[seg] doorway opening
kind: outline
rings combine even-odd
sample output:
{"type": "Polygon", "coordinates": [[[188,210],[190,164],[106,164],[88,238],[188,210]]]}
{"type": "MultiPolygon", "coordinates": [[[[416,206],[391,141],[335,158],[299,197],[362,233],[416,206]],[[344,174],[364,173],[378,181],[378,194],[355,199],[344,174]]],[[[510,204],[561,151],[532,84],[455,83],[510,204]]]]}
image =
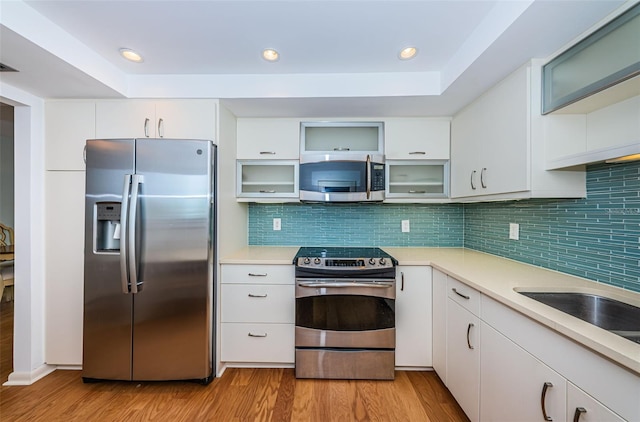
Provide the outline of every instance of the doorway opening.
{"type": "Polygon", "coordinates": [[[13,344],[14,322],[14,253],[13,246],[15,239],[13,231],[14,223],[14,179],[15,175],[14,166],[14,121],[14,107],[0,102],[0,220],[2,232],[0,236],[0,280],[2,291],[0,299],[0,383],[7,381],[9,375],[13,370],[13,344]]]}

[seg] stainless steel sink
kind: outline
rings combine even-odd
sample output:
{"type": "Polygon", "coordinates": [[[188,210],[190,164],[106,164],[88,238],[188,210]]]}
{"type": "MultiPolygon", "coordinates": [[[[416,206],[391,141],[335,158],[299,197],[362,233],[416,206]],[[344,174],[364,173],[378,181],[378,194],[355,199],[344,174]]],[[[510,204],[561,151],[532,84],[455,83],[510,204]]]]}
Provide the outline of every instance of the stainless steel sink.
{"type": "Polygon", "coordinates": [[[533,292],[519,291],[519,293],[580,319],[637,343],[640,343],[640,308],[614,299],[587,293],[559,292],[533,292]]]}

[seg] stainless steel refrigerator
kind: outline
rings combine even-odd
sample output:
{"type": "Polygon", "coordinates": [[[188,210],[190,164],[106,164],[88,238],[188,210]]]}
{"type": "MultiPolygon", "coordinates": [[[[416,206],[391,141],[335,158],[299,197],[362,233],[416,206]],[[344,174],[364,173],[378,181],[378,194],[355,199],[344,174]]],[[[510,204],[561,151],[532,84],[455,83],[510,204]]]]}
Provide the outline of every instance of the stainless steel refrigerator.
{"type": "Polygon", "coordinates": [[[100,380],[197,380],[206,384],[213,379],[213,307],[215,244],[215,175],[216,147],[211,141],[155,139],[90,140],[86,141],[86,181],[83,358],[83,378],[85,382],[100,380]]]}

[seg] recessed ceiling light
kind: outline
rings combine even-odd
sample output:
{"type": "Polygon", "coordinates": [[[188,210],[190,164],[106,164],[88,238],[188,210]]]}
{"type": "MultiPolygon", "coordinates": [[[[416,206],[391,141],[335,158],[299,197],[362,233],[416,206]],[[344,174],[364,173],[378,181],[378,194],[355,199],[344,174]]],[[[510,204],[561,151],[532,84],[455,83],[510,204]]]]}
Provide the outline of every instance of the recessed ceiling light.
{"type": "Polygon", "coordinates": [[[274,49],[266,49],[262,51],[262,56],[266,61],[273,62],[277,61],[279,58],[279,53],[274,49]]]}
{"type": "Polygon", "coordinates": [[[121,55],[128,60],[138,63],[143,62],[143,60],[142,56],[138,53],[130,49],[126,48],[122,48],[119,50],[121,55]]]}
{"type": "Polygon", "coordinates": [[[411,59],[416,56],[417,52],[418,51],[416,47],[407,47],[403,49],[402,49],[399,54],[399,58],[402,60],[407,60],[411,59]]]}

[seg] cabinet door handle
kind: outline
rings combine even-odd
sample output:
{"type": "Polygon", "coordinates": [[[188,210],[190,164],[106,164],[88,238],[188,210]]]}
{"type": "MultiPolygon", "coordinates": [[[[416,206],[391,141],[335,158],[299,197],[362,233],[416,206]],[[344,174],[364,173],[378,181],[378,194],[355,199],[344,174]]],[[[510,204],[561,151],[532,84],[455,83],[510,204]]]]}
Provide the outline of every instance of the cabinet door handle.
{"type": "Polygon", "coordinates": [[[85,145],[83,149],[83,160],[86,165],[86,154],[87,146],[85,145]]]}
{"type": "Polygon", "coordinates": [[[426,152],[424,151],[412,151],[414,152],[409,152],[409,155],[426,155],[426,152]]]}
{"type": "Polygon", "coordinates": [[[471,299],[470,298],[470,296],[462,294],[463,293],[458,292],[456,288],[452,288],[452,291],[459,296],[467,300],[471,299]]]}
{"type": "Polygon", "coordinates": [[[408,193],[411,194],[424,194],[427,192],[423,190],[409,190],[408,193]]]}
{"type": "Polygon", "coordinates": [[[267,296],[267,294],[254,294],[250,293],[249,292],[248,297],[255,298],[266,298],[267,296]]]}
{"type": "Polygon", "coordinates": [[[346,147],[337,147],[332,150],[336,151],[350,151],[350,148],[346,147]]]}
{"type": "Polygon", "coordinates": [[[248,273],[249,276],[254,277],[266,277],[267,275],[267,273],[248,273]]]}
{"type": "Polygon", "coordinates": [[[274,155],[277,153],[274,151],[260,151],[259,154],[262,155],[274,155]]]}
{"type": "Polygon", "coordinates": [[[254,333],[250,332],[248,334],[249,337],[258,337],[262,338],[267,337],[267,333],[259,334],[254,333]]]}
{"type": "Polygon", "coordinates": [[[575,410],[573,421],[574,422],[579,422],[579,420],[581,416],[583,413],[587,413],[587,411],[585,408],[581,407],[577,407],[575,410]]]}
{"type": "Polygon", "coordinates": [[[484,176],[487,170],[487,168],[483,168],[481,171],[480,178],[482,188],[486,188],[487,186],[484,179],[484,176]]]}
{"type": "Polygon", "coordinates": [[[158,136],[161,138],[165,137],[164,136],[164,127],[163,120],[161,117],[158,121],[158,136]]]}
{"type": "Polygon", "coordinates": [[[468,348],[470,349],[474,349],[474,346],[471,345],[470,340],[470,332],[472,327],[474,327],[474,325],[473,323],[469,323],[468,325],[467,332],[467,338],[468,348]]]}
{"type": "Polygon", "coordinates": [[[546,396],[548,388],[553,387],[553,384],[550,382],[545,382],[543,385],[541,396],[541,406],[543,417],[545,421],[554,421],[551,417],[547,415],[546,406],[546,396]]]}
{"type": "Polygon", "coordinates": [[[401,289],[399,290],[404,291],[404,274],[405,273],[401,272],[401,289]]]}
{"type": "Polygon", "coordinates": [[[470,179],[470,183],[472,190],[474,190],[476,189],[475,180],[476,170],[473,170],[471,173],[470,179]]]}
{"type": "Polygon", "coordinates": [[[145,137],[149,137],[149,128],[148,128],[150,120],[149,118],[145,118],[144,127],[144,133],[145,137]]]}
{"type": "Polygon", "coordinates": [[[261,190],[258,192],[263,193],[276,193],[276,191],[274,190],[261,190]]]}

